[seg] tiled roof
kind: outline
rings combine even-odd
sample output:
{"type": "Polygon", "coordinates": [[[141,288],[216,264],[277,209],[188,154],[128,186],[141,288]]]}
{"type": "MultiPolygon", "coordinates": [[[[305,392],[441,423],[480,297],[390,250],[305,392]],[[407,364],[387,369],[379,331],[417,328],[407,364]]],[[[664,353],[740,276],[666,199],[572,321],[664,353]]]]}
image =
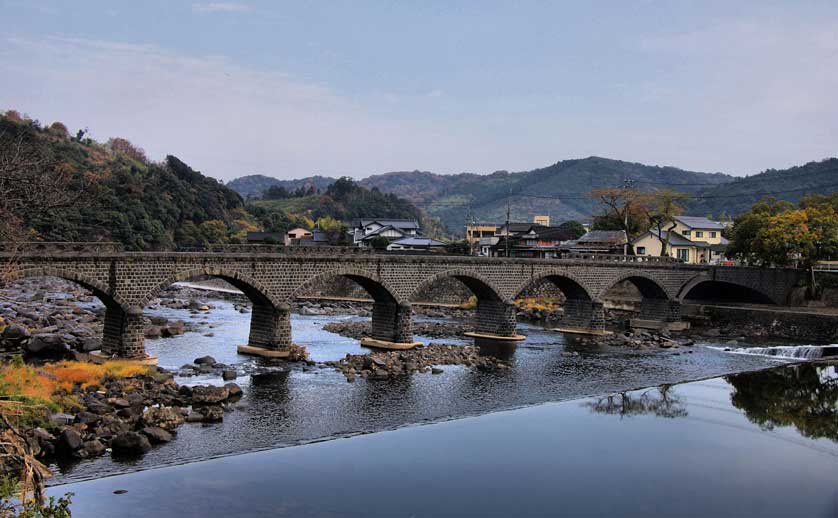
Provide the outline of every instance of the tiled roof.
{"type": "Polygon", "coordinates": [[[414,237],[409,237],[394,241],[390,244],[395,244],[405,246],[424,246],[428,247],[437,246],[445,246],[445,243],[430,238],[414,237]]]}
{"type": "Polygon", "coordinates": [[[372,223],[378,223],[383,226],[388,226],[399,229],[418,229],[419,225],[417,221],[413,219],[374,219],[370,218],[368,219],[361,219],[354,222],[354,227],[364,227],[372,223]]]}
{"type": "Polygon", "coordinates": [[[686,226],[696,229],[700,229],[723,230],[726,226],[716,221],[709,220],[709,219],[705,217],[682,216],[676,216],[674,219],[686,226]]]}
{"type": "Polygon", "coordinates": [[[617,231],[607,230],[595,230],[588,232],[577,240],[577,243],[581,244],[586,243],[601,243],[622,244],[627,242],[627,240],[625,232],[621,230],[617,231]]]}

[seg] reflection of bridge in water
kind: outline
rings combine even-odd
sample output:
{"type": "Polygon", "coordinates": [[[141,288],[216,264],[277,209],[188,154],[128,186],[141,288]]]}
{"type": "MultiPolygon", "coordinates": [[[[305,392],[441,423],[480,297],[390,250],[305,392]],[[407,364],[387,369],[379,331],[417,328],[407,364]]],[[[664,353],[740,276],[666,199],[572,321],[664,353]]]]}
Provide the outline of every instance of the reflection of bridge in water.
{"type": "Polygon", "coordinates": [[[375,255],[352,248],[269,247],[248,245],[222,247],[216,252],[124,252],[116,245],[104,243],[35,243],[1,255],[14,262],[9,280],[38,276],[53,276],[70,280],[93,292],[106,306],[102,346],[103,355],[130,358],[145,357],[142,310],[172,283],[208,276],[222,278],[243,292],[253,304],[249,341],[244,351],[275,356],[285,355],[291,342],[290,301],[310,288],[340,277],[351,279],[365,289],[373,300],[371,344],[395,348],[409,347],[413,342],[410,305],[423,290],[441,279],[454,278],[466,285],[477,298],[475,337],[503,340],[516,339],[516,296],[536,284],[551,282],[565,294],[563,328],[593,333],[604,329],[603,295],[618,283],[629,280],[642,295],[639,319],[670,322],[680,321],[680,303],[689,293],[708,292],[740,295],[743,299],[782,304],[802,276],[797,270],[720,267],[684,264],[669,258],[633,256],[573,255],[557,259],[486,258],[438,255],[375,255]]]}

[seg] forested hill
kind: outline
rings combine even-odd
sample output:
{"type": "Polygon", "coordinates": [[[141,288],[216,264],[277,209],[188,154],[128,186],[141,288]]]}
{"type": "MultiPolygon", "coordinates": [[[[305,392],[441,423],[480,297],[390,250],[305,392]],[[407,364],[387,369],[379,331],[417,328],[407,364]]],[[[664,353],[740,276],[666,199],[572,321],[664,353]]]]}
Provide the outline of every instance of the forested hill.
{"type": "Polygon", "coordinates": [[[227,187],[237,192],[246,199],[261,197],[263,193],[272,187],[281,187],[291,192],[312,187],[316,190],[324,191],[337,180],[335,178],[319,176],[314,176],[301,179],[283,180],[259,174],[254,174],[237,178],[227,183],[227,187]]]}
{"type": "Polygon", "coordinates": [[[756,202],[765,196],[770,195],[776,198],[796,203],[806,194],[827,194],[838,192],[838,158],[831,158],[816,162],[810,162],[804,165],[782,170],[771,169],[749,177],[737,178],[724,185],[701,189],[688,204],[690,214],[719,216],[725,214],[732,216],[745,212],[756,202]]]}
{"type": "Polygon", "coordinates": [[[33,217],[23,223],[30,231],[30,238],[52,241],[116,241],[133,250],[169,249],[177,245],[190,246],[206,242],[223,242],[243,236],[246,231],[255,229],[241,196],[214,179],[204,176],[173,156],[168,156],[161,164],[148,161],[142,150],[123,139],[112,139],[103,145],[85,137],[81,132],[71,137],[63,123],[56,123],[44,128],[38,122],[23,118],[11,110],[0,117],[0,146],[20,146],[27,158],[45,169],[43,174],[69,173],[77,179],[67,187],[76,191],[74,203],[70,207],[56,209],[33,217]]]}
{"type": "MultiPolygon", "coordinates": [[[[680,189],[694,192],[704,186],[713,186],[733,180],[729,175],[700,173],[669,167],[659,167],[595,157],[562,161],[548,167],[524,172],[512,173],[501,171],[486,175],[465,173],[449,175],[442,175],[421,171],[395,172],[371,176],[360,181],[362,185],[404,198],[436,217],[452,231],[461,233],[466,220],[503,221],[506,217],[507,197],[511,202],[511,216],[513,220],[530,220],[534,214],[549,214],[555,222],[571,219],[589,220],[596,209],[595,202],[584,194],[592,189],[620,186],[625,179],[635,180],[638,188],[653,190],[669,184],[690,184],[680,189]]],[[[282,185],[281,180],[264,180],[265,185],[282,185]]],[[[237,189],[240,181],[236,180],[227,185],[237,189]]],[[[296,182],[314,182],[314,176],[296,182]]]]}

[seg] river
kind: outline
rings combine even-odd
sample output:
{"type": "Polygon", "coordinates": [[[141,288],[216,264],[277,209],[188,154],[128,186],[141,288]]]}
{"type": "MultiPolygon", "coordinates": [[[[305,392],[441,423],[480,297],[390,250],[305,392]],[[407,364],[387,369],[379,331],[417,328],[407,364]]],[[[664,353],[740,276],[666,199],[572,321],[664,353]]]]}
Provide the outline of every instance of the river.
{"type": "MultiPolygon", "coordinates": [[[[790,369],[816,369],[811,365],[784,367],[790,360],[752,354],[732,354],[715,342],[669,350],[638,350],[584,346],[555,331],[533,325],[519,326],[527,338],[507,353],[512,369],[486,373],[460,366],[445,366],[443,374],[417,374],[404,379],[347,382],[343,375],[328,368],[270,367],[258,359],[237,355],[235,345],[246,342],[250,315],[239,313],[230,302],[215,300],[213,310],[193,318],[189,311],[158,308],[148,314],[194,321],[199,331],[147,342],[148,353],[157,356],[161,366],[175,369],[206,353],[237,368],[245,396],[218,424],[187,424],[179,428],[176,441],[159,446],[138,460],[117,462],[105,457],[54,467],[53,492],[71,490],[77,493],[74,516],[107,516],[118,507],[122,516],[205,516],[218,502],[230,516],[266,516],[280,504],[293,515],[386,515],[397,505],[396,515],[511,515],[514,509],[496,502],[496,491],[523,491],[527,499],[513,498],[522,514],[531,514],[551,502],[573,514],[597,514],[625,499],[637,510],[669,510],[680,516],[698,494],[725,494],[730,505],[740,484],[747,499],[770,492],[771,484],[759,488],[768,468],[782,467],[773,483],[783,480],[803,495],[820,486],[809,478],[838,475],[838,449],[833,441],[810,437],[796,428],[770,430],[747,415],[763,409],[743,409],[731,403],[736,387],[723,375],[774,369],[740,376],[763,377],[790,369]],[[648,389],[609,399],[587,397],[692,381],[705,380],[662,390],[648,389]],[[359,509],[346,504],[367,494],[376,504],[359,509]],[[134,505],[142,505],[142,514],[122,514],[134,505]],[[263,487],[269,480],[284,488],[278,492],[263,487]],[[593,494],[607,488],[609,496],[600,502],[593,494]],[[118,497],[109,492],[118,487],[129,492],[118,497]],[[463,487],[454,496],[445,486],[463,487]],[[182,497],[193,503],[185,513],[182,497]]],[[[348,353],[364,353],[358,342],[322,330],[324,324],[353,316],[292,316],[294,340],[307,346],[314,361],[336,360],[348,353]]],[[[179,384],[222,383],[217,374],[177,378],[179,384]]],[[[814,375],[834,384],[834,368],[823,368],[814,375]]],[[[835,501],[834,489],[824,488],[819,500],[835,501]]],[[[837,428],[834,398],[830,414],[833,438],[837,428]]],[[[781,378],[788,385],[798,374],[781,378]]]]}

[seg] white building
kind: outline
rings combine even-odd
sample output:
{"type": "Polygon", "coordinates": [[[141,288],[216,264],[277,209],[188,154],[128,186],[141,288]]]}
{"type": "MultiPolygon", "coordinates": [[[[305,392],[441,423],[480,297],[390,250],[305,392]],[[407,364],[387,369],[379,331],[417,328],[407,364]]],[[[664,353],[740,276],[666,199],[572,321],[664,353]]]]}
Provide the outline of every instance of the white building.
{"type": "Polygon", "coordinates": [[[349,232],[352,237],[353,245],[361,247],[370,247],[373,239],[380,236],[386,238],[392,242],[401,239],[420,235],[418,222],[416,220],[396,219],[358,219],[353,222],[353,227],[349,232]]]}

